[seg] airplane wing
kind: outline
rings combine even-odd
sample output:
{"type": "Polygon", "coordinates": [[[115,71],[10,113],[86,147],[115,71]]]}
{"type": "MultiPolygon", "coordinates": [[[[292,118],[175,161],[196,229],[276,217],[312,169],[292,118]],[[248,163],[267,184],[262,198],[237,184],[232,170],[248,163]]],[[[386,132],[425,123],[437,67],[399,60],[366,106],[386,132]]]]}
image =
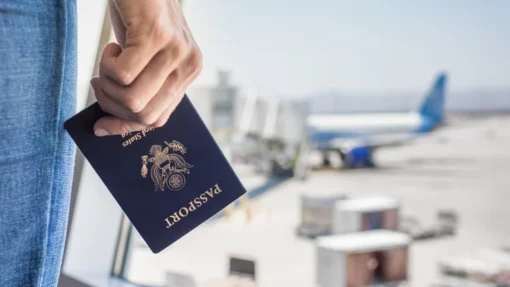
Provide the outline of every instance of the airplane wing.
{"type": "Polygon", "coordinates": [[[373,151],[375,149],[382,147],[394,147],[402,145],[410,142],[414,140],[418,137],[416,134],[403,133],[401,134],[375,135],[369,137],[353,138],[340,138],[334,139],[330,141],[330,148],[335,149],[341,150],[343,153],[347,153],[354,149],[359,147],[368,148],[373,151]]]}

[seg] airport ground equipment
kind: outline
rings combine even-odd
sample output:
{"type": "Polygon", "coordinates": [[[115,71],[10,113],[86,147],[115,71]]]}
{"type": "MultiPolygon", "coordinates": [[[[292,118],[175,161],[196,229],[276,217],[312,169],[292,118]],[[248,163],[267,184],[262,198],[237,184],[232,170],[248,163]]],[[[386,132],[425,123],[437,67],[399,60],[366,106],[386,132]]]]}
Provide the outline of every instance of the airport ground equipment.
{"type": "Polygon", "coordinates": [[[453,256],[449,256],[442,259],[438,262],[439,268],[442,273],[449,276],[453,276],[466,279],[474,282],[495,284],[498,287],[506,287],[510,286],[510,255],[502,249],[495,249],[483,248],[453,256]]]}
{"type": "Polygon", "coordinates": [[[252,280],[248,278],[240,276],[234,276],[232,275],[222,279],[212,280],[199,285],[196,287],[257,287],[256,283],[252,280]]]}
{"type": "Polygon", "coordinates": [[[397,230],[399,223],[399,211],[400,205],[398,201],[392,198],[376,196],[372,197],[367,197],[353,198],[336,202],[333,213],[332,234],[342,234],[370,230],[380,229],[397,230]]]}
{"type": "Polygon", "coordinates": [[[245,277],[252,279],[254,282],[256,279],[256,264],[255,260],[250,259],[231,256],[229,259],[229,275],[231,275],[245,277]]]}
{"type": "Polygon", "coordinates": [[[346,199],[348,195],[337,192],[322,192],[314,191],[312,192],[308,192],[301,194],[301,222],[297,229],[298,235],[310,238],[314,238],[318,236],[330,235],[332,230],[333,214],[335,203],[346,199]]]}
{"type": "Polygon", "coordinates": [[[411,240],[409,236],[399,232],[388,230],[375,230],[363,232],[337,235],[332,235],[318,238],[316,243],[317,253],[317,265],[316,282],[318,286],[325,287],[370,286],[374,284],[389,283],[398,284],[408,279],[408,251],[411,240]]]}
{"type": "Polygon", "coordinates": [[[190,274],[186,274],[172,271],[168,271],[167,273],[166,271],[166,283],[165,287],[197,287],[197,284],[195,280],[190,274]]]}
{"type": "Polygon", "coordinates": [[[436,279],[432,284],[426,285],[429,287],[502,287],[492,283],[488,283],[476,282],[463,278],[447,276],[441,276],[443,277],[436,279]]]}
{"type": "Polygon", "coordinates": [[[255,260],[242,257],[230,256],[229,259],[228,276],[225,278],[209,281],[199,285],[198,287],[256,287],[256,262],[255,260]]]}
{"type": "Polygon", "coordinates": [[[437,213],[437,217],[435,222],[431,224],[424,224],[414,217],[404,216],[406,217],[401,216],[399,222],[399,230],[411,236],[414,240],[418,240],[436,238],[455,235],[458,223],[458,219],[457,215],[454,211],[446,210],[439,210],[437,213]]]}

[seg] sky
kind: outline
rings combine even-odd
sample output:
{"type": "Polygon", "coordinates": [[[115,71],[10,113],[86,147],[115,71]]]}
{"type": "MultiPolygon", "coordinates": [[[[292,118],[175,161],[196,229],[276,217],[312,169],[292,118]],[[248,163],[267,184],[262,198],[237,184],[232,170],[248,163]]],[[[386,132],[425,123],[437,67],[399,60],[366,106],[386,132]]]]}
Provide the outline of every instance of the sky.
{"type": "Polygon", "coordinates": [[[217,81],[216,72],[220,68],[231,71],[232,82],[244,89],[258,89],[263,96],[295,97],[326,91],[366,92],[371,93],[377,92],[426,90],[438,72],[444,70],[450,74],[450,90],[464,90],[484,88],[495,89],[510,89],[510,1],[502,0],[482,1],[461,0],[397,1],[284,0],[184,0],[184,10],[189,24],[204,57],[204,69],[196,84],[201,85],[212,85],[217,81]]]}

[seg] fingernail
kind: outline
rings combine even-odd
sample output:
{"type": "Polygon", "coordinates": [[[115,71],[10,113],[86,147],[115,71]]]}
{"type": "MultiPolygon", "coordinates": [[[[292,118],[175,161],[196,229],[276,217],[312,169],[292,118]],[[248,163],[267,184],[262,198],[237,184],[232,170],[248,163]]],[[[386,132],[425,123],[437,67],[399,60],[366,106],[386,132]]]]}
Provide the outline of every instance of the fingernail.
{"type": "Polygon", "coordinates": [[[103,129],[98,129],[94,131],[96,136],[101,137],[110,135],[111,134],[107,131],[103,129]]]}

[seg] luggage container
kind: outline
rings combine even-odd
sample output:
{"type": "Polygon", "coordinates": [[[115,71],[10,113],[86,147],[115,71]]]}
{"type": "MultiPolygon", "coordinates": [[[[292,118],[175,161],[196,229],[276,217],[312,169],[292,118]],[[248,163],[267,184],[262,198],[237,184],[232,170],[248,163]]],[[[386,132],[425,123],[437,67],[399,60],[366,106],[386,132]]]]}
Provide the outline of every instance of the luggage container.
{"type": "Polygon", "coordinates": [[[332,234],[339,234],[379,229],[397,230],[399,221],[399,202],[393,198],[381,197],[364,197],[360,198],[354,198],[336,202],[333,213],[332,234]]]}
{"type": "Polygon", "coordinates": [[[368,286],[374,284],[386,283],[398,284],[403,282],[408,279],[408,251],[411,240],[409,236],[399,232],[387,230],[375,230],[371,231],[321,237],[317,238],[317,272],[316,283],[321,287],[335,287],[368,286]]]}
{"type": "Polygon", "coordinates": [[[312,238],[319,236],[330,235],[332,231],[333,213],[334,207],[336,202],[346,199],[347,195],[331,192],[315,192],[311,193],[306,193],[301,195],[301,223],[297,230],[297,234],[312,238]]]}

